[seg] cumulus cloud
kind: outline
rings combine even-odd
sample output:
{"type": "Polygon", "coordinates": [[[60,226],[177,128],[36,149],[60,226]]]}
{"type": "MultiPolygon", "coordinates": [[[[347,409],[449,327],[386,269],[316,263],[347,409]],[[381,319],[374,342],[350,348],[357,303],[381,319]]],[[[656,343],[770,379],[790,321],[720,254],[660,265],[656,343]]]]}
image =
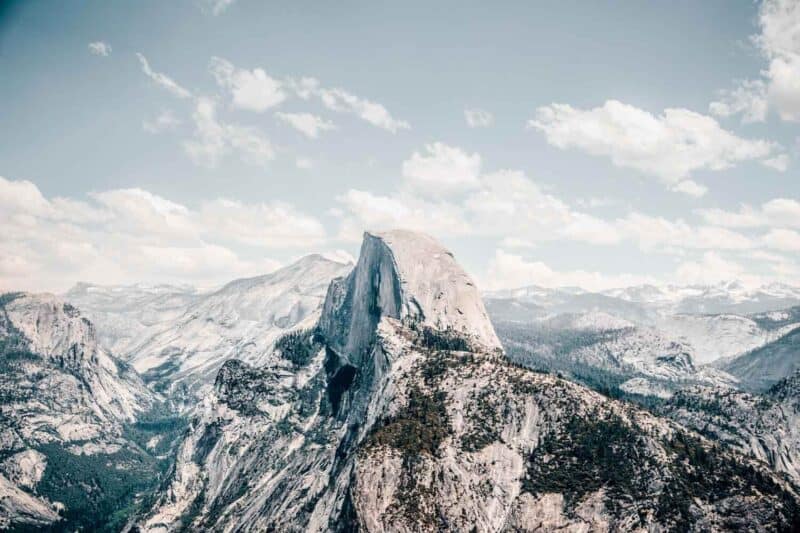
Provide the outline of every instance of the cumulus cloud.
{"type": "Polygon", "coordinates": [[[686,249],[748,250],[755,246],[753,240],[742,234],[726,228],[711,226],[694,226],[682,220],[672,220],[662,217],[648,215],[636,212],[632,212],[624,217],[616,220],[615,225],[622,238],[635,242],[644,251],[670,251],[686,249]]]}
{"type": "Polygon", "coordinates": [[[289,125],[300,132],[308,138],[315,139],[319,137],[320,132],[327,131],[335,129],[335,125],[331,122],[310,113],[287,113],[277,112],[275,115],[278,119],[289,125]]]}
{"type": "Polygon", "coordinates": [[[475,128],[488,127],[493,123],[494,117],[490,112],[480,109],[466,109],[464,112],[466,122],[470,128],[475,128]]]}
{"type": "Polygon", "coordinates": [[[216,166],[221,159],[232,153],[239,155],[243,161],[260,167],[275,158],[275,151],[270,141],[258,130],[252,127],[224,123],[217,119],[215,102],[209,98],[201,97],[196,100],[195,110],[192,115],[195,127],[194,138],[183,143],[184,149],[194,162],[200,165],[210,167],[216,166]]]}
{"type": "Polygon", "coordinates": [[[760,279],[747,274],[741,264],[724,258],[718,253],[714,251],[709,251],[704,253],[699,260],[692,260],[683,262],[677,267],[674,278],[677,283],[691,285],[705,285],[718,283],[723,281],[738,280],[751,285],[759,285],[760,279]]]}
{"type": "Polygon", "coordinates": [[[696,198],[704,196],[708,190],[704,185],[699,184],[692,180],[683,180],[673,185],[672,190],[683,193],[696,198]]]}
{"type": "Polygon", "coordinates": [[[166,130],[170,130],[175,128],[181,124],[181,120],[177,118],[171,110],[163,110],[153,119],[146,119],[141,123],[144,130],[150,133],[159,133],[166,130]]]}
{"type": "Polygon", "coordinates": [[[219,86],[230,92],[233,106],[241,109],[259,112],[263,112],[282,103],[286,99],[287,95],[283,88],[283,82],[269,76],[261,67],[250,70],[237,68],[227,60],[217,57],[212,57],[209,69],[219,86]]]}
{"type": "Polygon", "coordinates": [[[733,211],[716,208],[701,209],[696,212],[709,223],[719,226],[735,228],[752,228],[768,226],[773,227],[800,227],[800,201],[788,198],[776,198],[762,204],[759,208],[755,208],[746,204],[741,205],[738,210],[733,211]]]}
{"type": "Polygon", "coordinates": [[[96,41],[88,44],[88,48],[91,54],[106,57],[110,55],[112,51],[112,47],[108,43],[101,41],[96,41]]]}
{"type": "Polygon", "coordinates": [[[552,288],[571,286],[575,286],[594,291],[598,291],[648,283],[658,283],[653,277],[630,274],[606,274],[594,271],[578,270],[557,271],[542,261],[529,261],[519,255],[507,252],[503,250],[497,250],[488,267],[487,284],[486,288],[490,290],[505,289],[534,285],[552,288]]]}
{"type": "Polygon", "coordinates": [[[770,230],[764,237],[763,241],[766,246],[778,250],[788,252],[800,252],[800,232],[788,229],[778,228],[770,230]]]}
{"type": "Polygon", "coordinates": [[[733,89],[719,91],[719,100],[709,103],[709,110],[713,115],[725,118],[740,114],[744,123],[760,122],[766,119],[768,109],[767,86],[762,80],[742,80],[736,84],[733,89]]]}
{"type": "Polygon", "coordinates": [[[218,283],[240,276],[263,273],[275,268],[279,262],[269,258],[250,259],[243,252],[253,248],[264,251],[286,250],[320,245],[325,238],[325,230],[320,222],[289,204],[280,202],[247,203],[218,198],[204,201],[194,208],[166,199],[143,189],[119,189],[93,193],[84,200],[45,197],[33,183],[0,178],[0,223],[4,229],[0,236],[0,290],[63,290],[80,279],[101,283],[121,283],[139,281],[164,281],[218,283]]]}
{"type": "Polygon", "coordinates": [[[784,172],[788,169],[789,165],[789,158],[788,154],[780,154],[773,158],[763,160],[762,164],[779,172],[784,172]]]}
{"type": "Polygon", "coordinates": [[[469,234],[471,228],[460,206],[444,201],[434,201],[403,192],[390,195],[382,195],[362,190],[352,189],[336,197],[337,204],[341,207],[332,210],[332,214],[341,218],[339,237],[346,240],[359,241],[364,229],[375,230],[386,230],[402,228],[430,233],[440,236],[469,234]]]}
{"type": "Polygon", "coordinates": [[[153,71],[146,57],[140,53],[136,53],[137,56],[140,62],[143,73],[147,76],[159,86],[163,88],[178,98],[189,98],[192,96],[191,92],[181,86],[170,77],[162,73],[153,71]]]}
{"type": "Polygon", "coordinates": [[[720,91],[720,100],[710,103],[710,111],[716,115],[725,117],[741,113],[743,122],[765,121],[769,108],[773,108],[782,120],[795,122],[800,121],[800,4],[794,0],[763,0],[760,5],[758,19],[759,33],[751,37],[767,63],[759,79],[739,81],[731,90],[720,91]]]}
{"type": "Polygon", "coordinates": [[[440,142],[436,142],[425,146],[424,152],[414,152],[411,157],[403,162],[402,169],[403,176],[407,184],[421,193],[435,196],[456,191],[471,189],[477,187],[481,164],[481,158],[479,154],[475,153],[470,154],[459,148],[450,146],[440,142]]]}
{"type": "MultiPolygon", "coordinates": [[[[399,226],[426,231],[442,237],[476,236],[496,239],[509,248],[532,247],[541,242],[561,240],[600,246],[610,246],[630,242],[646,253],[680,254],[686,251],[709,250],[745,251],[757,249],[762,245],[755,236],[746,235],[727,226],[722,216],[709,216],[708,223],[696,225],[680,219],[675,220],[632,211],[623,216],[606,219],[575,209],[559,198],[545,191],[521,171],[503,170],[481,174],[478,154],[470,155],[448,146],[428,146],[425,154],[416,153],[408,160],[421,164],[404,165],[403,180],[395,192],[381,195],[361,190],[351,190],[337,198],[338,207],[333,214],[341,220],[341,234],[344,238],[359,239],[361,228],[386,229],[399,226]],[[440,174],[452,176],[459,167],[466,177],[453,182],[459,185],[436,189],[436,194],[429,193],[440,174]]],[[[779,205],[785,219],[794,209],[786,203],[779,205]]],[[[777,204],[770,204],[774,212],[777,204]]]]}
{"type": "Polygon", "coordinates": [[[197,214],[208,234],[218,239],[227,239],[244,244],[266,248],[289,248],[298,246],[298,242],[306,244],[320,244],[325,237],[325,231],[321,223],[315,218],[300,212],[291,204],[280,202],[250,204],[228,199],[218,199],[202,203],[197,214]]]}
{"type": "Polygon", "coordinates": [[[529,127],[543,132],[549,144],[561,149],[576,148],[592,155],[609,157],[616,166],[632,168],[657,178],[674,190],[696,196],[702,195],[705,191],[703,186],[689,180],[692,173],[698,170],[724,170],[744,161],[765,159],[773,155],[778,148],[776,144],[763,140],[743,139],[724,129],[713,118],[685,109],[666,109],[662,115],[657,116],[635,107],[610,99],[603,106],[587,110],[578,109],[566,104],[553,104],[538,108],[534,119],[528,122],[529,127]]]}

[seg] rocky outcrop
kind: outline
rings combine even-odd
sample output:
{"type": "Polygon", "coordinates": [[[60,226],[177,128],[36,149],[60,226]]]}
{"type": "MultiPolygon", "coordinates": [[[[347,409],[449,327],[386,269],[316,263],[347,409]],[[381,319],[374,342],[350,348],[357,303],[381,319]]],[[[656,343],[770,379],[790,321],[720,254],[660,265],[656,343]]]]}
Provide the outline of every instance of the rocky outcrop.
{"type": "Polygon", "coordinates": [[[400,230],[384,233],[365,233],[357,266],[348,277],[334,281],[329,288],[319,328],[330,346],[346,363],[359,367],[370,348],[378,322],[384,317],[407,321],[438,330],[450,330],[478,344],[487,350],[500,349],[500,343],[490,322],[477,288],[472,280],[457,263],[452,254],[427,235],[400,230]]]}
{"type": "Polygon", "coordinates": [[[286,267],[266,275],[232,281],[217,291],[196,298],[182,315],[163,324],[157,333],[132,346],[129,362],[153,388],[173,396],[185,396],[189,406],[209,390],[220,367],[229,359],[238,359],[254,365],[263,364],[275,341],[288,331],[312,328],[318,321],[327,289],[332,279],[347,274],[353,265],[330,260],[318,255],[309,255],[286,267]]]}
{"type": "Polygon", "coordinates": [[[776,384],[762,396],[736,390],[702,387],[694,387],[681,391],[660,408],[661,412],[685,426],[694,429],[713,441],[723,443],[766,464],[777,472],[791,478],[796,485],[800,487],[800,371],[776,384]]]}
{"type": "MultiPolygon", "coordinates": [[[[136,449],[123,435],[123,427],[154,405],[159,398],[146,388],[137,375],[98,345],[93,325],[71,305],[52,295],[18,294],[0,295],[0,459],[0,529],[41,526],[63,519],[62,512],[73,513],[72,502],[65,506],[61,499],[71,497],[76,490],[91,490],[93,495],[82,499],[95,502],[102,501],[106,487],[98,471],[86,471],[84,467],[106,463],[87,459],[82,463],[78,456],[115,453],[125,448],[136,449]],[[55,473],[47,478],[45,474],[51,465],[55,473]],[[46,491],[40,490],[46,478],[46,491]]],[[[113,457],[114,469],[130,467],[123,457],[113,457]]],[[[109,517],[97,517],[98,522],[109,517]]]]}

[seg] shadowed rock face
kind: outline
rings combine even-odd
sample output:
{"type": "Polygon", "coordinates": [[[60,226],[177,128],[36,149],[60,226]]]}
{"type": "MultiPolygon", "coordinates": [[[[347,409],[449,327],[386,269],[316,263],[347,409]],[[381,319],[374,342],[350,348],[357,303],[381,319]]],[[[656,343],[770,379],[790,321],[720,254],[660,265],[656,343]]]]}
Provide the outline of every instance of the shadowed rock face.
{"type": "Polygon", "coordinates": [[[412,321],[439,330],[453,330],[490,350],[500,349],[500,343],[493,329],[475,284],[457,263],[452,254],[427,235],[399,230],[377,234],[365,233],[358,263],[349,276],[335,280],[329,288],[319,328],[327,340],[329,347],[337,353],[343,363],[358,367],[370,349],[378,322],[383,317],[412,321]]]}

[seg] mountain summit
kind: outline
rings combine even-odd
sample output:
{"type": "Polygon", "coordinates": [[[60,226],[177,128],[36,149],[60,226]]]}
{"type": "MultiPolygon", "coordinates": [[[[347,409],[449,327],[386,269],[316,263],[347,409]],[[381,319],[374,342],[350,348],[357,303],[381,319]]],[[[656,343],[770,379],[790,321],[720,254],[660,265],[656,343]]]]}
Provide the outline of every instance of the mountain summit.
{"type": "Polygon", "coordinates": [[[382,233],[365,233],[358,262],[354,270],[345,278],[334,280],[329,289],[320,323],[320,329],[327,339],[329,347],[354,364],[369,345],[378,322],[384,317],[408,321],[437,330],[455,332],[478,343],[486,349],[501,349],[500,343],[490,322],[476,285],[455,260],[452,254],[432,238],[424,234],[401,230],[382,233]]]}

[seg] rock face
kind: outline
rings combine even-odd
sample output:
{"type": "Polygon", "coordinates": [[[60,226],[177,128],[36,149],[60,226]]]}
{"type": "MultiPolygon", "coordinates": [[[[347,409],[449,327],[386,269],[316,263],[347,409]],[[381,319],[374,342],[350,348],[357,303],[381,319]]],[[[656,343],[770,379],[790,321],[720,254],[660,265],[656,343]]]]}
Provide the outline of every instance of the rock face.
{"type": "MultiPolygon", "coordinates": [[[[114,358],[98,345],[93,325],[81,315],[76,308],[52,295],[7,294],[0,296],[0,460],[0,527],[40,526],[60,519],[65,507],[56,497],[67,497],[57,473],[44,479],[49,465],[68,476],[70,456],[114,453],[129,445],[123,436],[123,426],[156,403],[158,397],[146,388],[136,373],[114,358]]],[[[93,498],[101,500],[103,487],[96,483],[93,498]]],[[[77,478],[73,476],[69,482],[74,486],[77,478]]]]}
{"type": "Polygon", "coordinates": [[[80,309],[82,314],[96,326],[101,345],[123,360],[129,356],[132,348],[159,331],[183,314],[187,308],[202,297],[204,293],[190,286],[158,285],[147,285],[143,284],[106,286],[80,282],[64,294],[64,299],[80,309]]]}
{"type": "Polygon", "coordinates": [[[596,389],[617,395],[628,395],[667,398],[675,391],[690,385],[709,385],[726,388],[735,386],[736,379],[720,370],[695,365],[696,349],[687,342],[668,335],[656,327],[636,324],[601,312],[588,312],[579,314],[562,314],[534,322],[524,323],[495,320],[497,330],[510,360],[530,368],[562,374],[596,389]]]}
{"type": "Polygon", "coordinates": [[[267,275],[232,281],[217,291],[197,298],[178,318],[162,324],[159,332],[131,346],[128,361],[157,390],[167,393],[186,392],[192,397],[200,397],[210,388],[221,365],[228,359],[235,358],[254,364],[261,364],[277,338],[291,330],[313,327],[319,318],[328,285],[333,278],[345,275],[352,269],[352,265],[329,260],[319,255],[310,255],[289,266],[267,275]]]}
{"type": "Polygon", "coordinates": [[[775,470],[790,477],[796,485],[800,486],[800,371],[777,383],[763,395],[756,395],[732,389],[721,390],[704,387],[691,388],[681,391],[660,409],[663,413],[687,427],[694,429],[714,441],[726,444],[767,464],[775,470]]]}
{"type": "Polygon", "coordinates": [[[759,462],[722,447],[671,422],[566,381],[514,365],[504,357],[472,283],[450,255],[428,237],[404,232],[366,236],[357,267],[348,277],[332,282],[317,329],[280,340],[259,369],[238,361],[227,361],[218,374],[213,393],[205,397],[182,444],[170,482],[139,526],[146,531],[201,530],[244,531],[547,531],[559,528],[574,530],[787,530],[800,524],[797,495],[792,487],[759,462]]]}
{"type": "MultiPolygon", "coordinates": [[[[765,391],[782,379],[800,370],[800,325],[794,324],[778,329],[783,333],[788,327],[789,331],[775,340],[767,344],[732,359],[720,362],[719,367],[723,370],[737,377],[741,382],[743,387],[752,391],[765,391]]],[[[800,315],[800,308],[792,308],[796,313],[800,315]]]]}
{"type": "Polygon", "coordinates": [[[334,281],[329,289],[319,329],[328,340],[328,346],[347,362],[358,366],[367,351],[378,322],[383,317],[408,320],[439,330],[450,330],[481,344],[486,349],[500,349],[500,343],[490,322],[475,284],[456,262],[452,254],[428,235],[399,230],[378,234],[365,233],[357,266],[347,278],[334,281]]]}

